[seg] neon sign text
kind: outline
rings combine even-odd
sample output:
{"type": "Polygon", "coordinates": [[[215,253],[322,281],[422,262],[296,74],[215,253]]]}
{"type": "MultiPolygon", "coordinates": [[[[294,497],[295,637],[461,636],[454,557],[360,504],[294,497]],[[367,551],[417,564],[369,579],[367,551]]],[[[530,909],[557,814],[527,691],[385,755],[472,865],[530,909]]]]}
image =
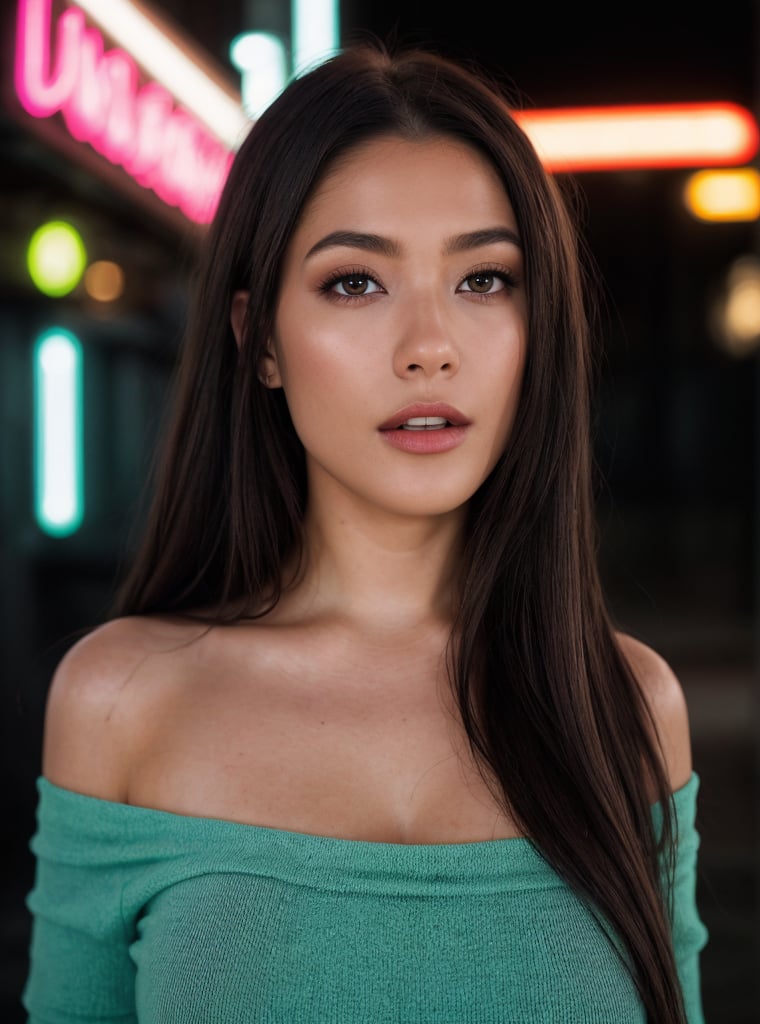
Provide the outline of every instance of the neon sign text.
{"type": "Polygon", "coordinates": [[[170,92],[153,81],[140,86],[137,65],[126,51],[116,48],[105,51],[103,38],[98,30],[87,26],[83,12],[74,6],[65,10],[53,25],[50,0],[19,0],[15,70],[15,88],[23,109],[36,118],[49,118],[60,111],[71,137],[88,144],[112,163],[121,167],[142,186],[153,191],[162,201],[181,210],[191,220],[204,224],[212,219],[233,155],[183,108],[176,106],[170,92]]]}

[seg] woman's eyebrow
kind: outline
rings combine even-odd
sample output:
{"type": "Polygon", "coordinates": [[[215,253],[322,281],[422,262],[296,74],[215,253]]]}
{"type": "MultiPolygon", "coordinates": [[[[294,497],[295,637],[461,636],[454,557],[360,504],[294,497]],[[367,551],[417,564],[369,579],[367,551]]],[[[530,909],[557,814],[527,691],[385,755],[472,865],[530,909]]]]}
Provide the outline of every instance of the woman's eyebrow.
{"type": "Polygon", "coordinates": [[[328,234],[314,244],[306,254],[306,259],[326,249],[334,247],[346,247],[357,248],[392,257],[400,255],[401,247],[394,241],[375,234],[366,233],[344,230],[338,230],[328,234]]]}
{"type": "Polygon", "coordinates": [[[443,251],[448,254],[456,253],[498,242],[505,242],[513,245],[521,249],[522,247],[519,236],[515,230],[505,226],[496,226],[462,234],[447,239],[443,251]]]}
{"type": "MultiPolygon", "coordinates": [[[[402,247],[397,241],[376,234],[345,230],[337,230],[328,234],[314,244],[306,254],[305,260],[326,249],[337,247],[357,248],[390,257],[398,257],[402,251],[402,247]]],[[[457,235],[447,239],[444,244],[444,253],[449,254],[457,253],[494,243],[506,242],[521,249],[521,244],[518,233],[507,226],[495,226],[457,235]]]]}

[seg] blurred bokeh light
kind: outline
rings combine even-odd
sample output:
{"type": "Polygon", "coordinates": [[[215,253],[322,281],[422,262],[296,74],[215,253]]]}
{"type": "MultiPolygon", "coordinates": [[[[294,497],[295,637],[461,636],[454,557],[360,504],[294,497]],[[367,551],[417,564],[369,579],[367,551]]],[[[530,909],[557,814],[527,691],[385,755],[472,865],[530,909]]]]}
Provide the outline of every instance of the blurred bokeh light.
{"type": "Polygon", "coordinates": [[[110,260],[98,260],[89,265],[84,274],[84,286],[87,293],[91,298],[101,303],[107,303],[115,301],[123,295],[125,283],[124,272],[120,265],[110,260]]]}
{"type": "Polygon", "coordinates": [[[713,326],[720,344],[732,356],[742,358],[754,353],[760,343],[760,258],[752,253],[740,257],[733,263],[726,277],[724,290],[713,312],[713,326]]]}
{"type": "Polygon", "coordinates": [[[87,261],[87,253],[81,236],[74,226],[64,221],[51,221],[40,226],[31,237],[27,252],[27,264],[30,276],[39,290],[52,297],[61,297],[72,291],[80,281],[87,261]]]}
{"type": "Polygon", "coordinates": [[[760,174],[753,166],[733,169],[703,170],[691,175],[685,184],[684,197],[688,209],[697,218],[704,221],[752,221],[760,217],[760,174]]]}

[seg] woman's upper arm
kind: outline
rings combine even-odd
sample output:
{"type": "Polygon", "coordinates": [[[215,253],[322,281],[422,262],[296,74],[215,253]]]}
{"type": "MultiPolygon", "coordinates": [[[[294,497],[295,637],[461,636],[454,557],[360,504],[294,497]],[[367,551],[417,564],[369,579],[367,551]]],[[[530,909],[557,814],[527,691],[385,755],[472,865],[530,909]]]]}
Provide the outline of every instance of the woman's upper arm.
{"type": "Polygon", "coordinates": [[[71,647],[57,666],[48,691],[44,728],[42,773],[51,782],[61,787],[99,798],[123,802],[127,790],[130,753],[135,741],[133,716],[130,712],[130,683],[142,661],[138,622],[121,618],[98,627],[71,647]]]}
{"type": "Polygon", "coordinates": [[[649,706],[662,750],[665,765],[672,791],[678,790],[688,782],[692,773],[692,759],[688,707],[681,684],[670,666],[664,658],[647,645],[627,634],[617,633],[617,641],[640,686],[649,706]]]}

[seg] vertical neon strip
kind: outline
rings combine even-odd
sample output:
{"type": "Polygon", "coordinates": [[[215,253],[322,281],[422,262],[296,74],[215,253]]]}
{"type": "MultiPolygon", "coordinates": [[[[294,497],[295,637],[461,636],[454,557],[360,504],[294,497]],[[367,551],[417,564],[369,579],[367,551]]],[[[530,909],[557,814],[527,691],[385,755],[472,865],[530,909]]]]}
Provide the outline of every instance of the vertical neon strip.
{"type": "Polygon", "coordinates": [[[41,335],[36,342],[34,352],[34,390],[35,424],[34,452],[35,468],[35,514],[38,525],[46,533],[55,537],[69,536],[81,526],[84,510],[83,455],[82,350],[78,338],[63,329],[54,328],[41,335]]]}
{"type": "Polygon", "coordinates": [[[340,47],[339,0],[291,0],[291,33],[293,73],[298,75],[338,52],[340,47]]]}

